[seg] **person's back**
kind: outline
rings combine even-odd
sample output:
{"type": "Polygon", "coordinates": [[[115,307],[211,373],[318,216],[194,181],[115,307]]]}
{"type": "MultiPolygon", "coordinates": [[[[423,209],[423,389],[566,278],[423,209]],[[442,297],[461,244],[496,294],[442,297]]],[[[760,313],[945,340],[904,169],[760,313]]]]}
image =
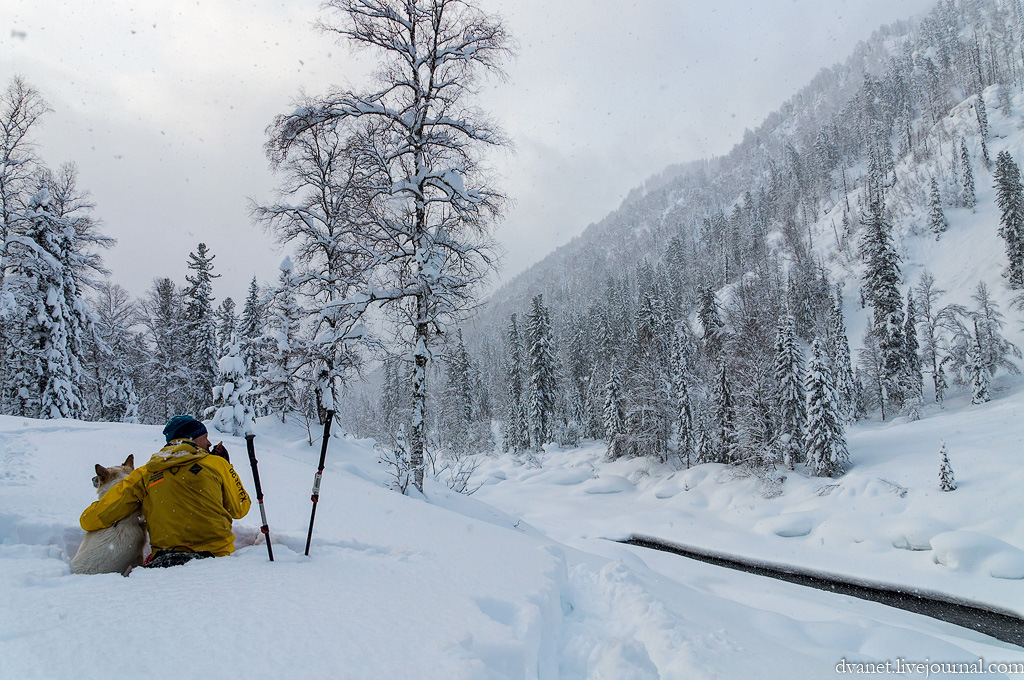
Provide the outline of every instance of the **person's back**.
{"type": "Polygon", "coordinates": [[[223,556],[234,552],[234,536],[231,529],[232,519],[244,518],[250,507],[251,501],[234,469],[225,458],[208,453],[209,440],[201,423],[187,416],[178,416],[170,421],[165,429],[167,445],[83,512],[80,522],[83,529],[91,531],[110,526],[141,506],[147,524],[156,567],[187,561],[192,556],[223,556]]]}

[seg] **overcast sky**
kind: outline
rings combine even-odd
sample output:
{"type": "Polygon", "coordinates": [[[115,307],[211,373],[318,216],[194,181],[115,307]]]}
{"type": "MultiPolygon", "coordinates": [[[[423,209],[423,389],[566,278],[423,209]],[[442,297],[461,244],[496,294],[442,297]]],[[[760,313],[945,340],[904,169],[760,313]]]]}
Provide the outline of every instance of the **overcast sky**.
{"type": "MultiPolygon", "coordinates": [[[[248,217],[247,198],[270,199],[275,183],[262,151],[266,127],[276,114],[287,112],[299,90],[320,94],[333,84],[359,87],[365,80],[367,57],[310,28],[320,9],[318,0],[46,0],[4,0],[0,5],[0,87],[16,73],[40,90],[52,108],[37,133],[41,154],[51,167],[69,160],[78,163],[82,187],[91,191],[107,233],[119,242],[105,257],[114,279],[139,296],[161,275],[183,282],[188,253],[202,240],[217,254],[215,296],[243,299],[250,278],[273,282],[283,255],[248,217]]],[[[502,125],[517,149],[494,159],[505,190],[516,201],[496,233],[505,250],[503,279],[515,275],[617,207],[628,191],[668,165],[723,154],[823,68],[842,60],[879,25],[924,13],[934,0],[720,0],[713,2],[694,0],[481,0],[486,10],[500,14],[519,43],[518,57],[507,65],[508,81],[487,84],[481,101],[502,125]]]]}

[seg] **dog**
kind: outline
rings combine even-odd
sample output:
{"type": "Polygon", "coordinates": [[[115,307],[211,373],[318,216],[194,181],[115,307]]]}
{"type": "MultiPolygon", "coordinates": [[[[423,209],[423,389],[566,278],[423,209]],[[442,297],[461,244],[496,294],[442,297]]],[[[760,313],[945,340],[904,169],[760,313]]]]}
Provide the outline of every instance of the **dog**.
{"type": "MultiPolygon", "coordinates": [[[[143,563],[143,550],[147,539],[144,520],[140,510],[104,529],[87,532],[71,563],[74,574],[119,573],[127,577],[132,569],[143,563]]],[[[134,455],[129,455],[122,465],[108,468],[96,464],[93,483],[100,498],[110,489],[134,470],[134,455]]]]}

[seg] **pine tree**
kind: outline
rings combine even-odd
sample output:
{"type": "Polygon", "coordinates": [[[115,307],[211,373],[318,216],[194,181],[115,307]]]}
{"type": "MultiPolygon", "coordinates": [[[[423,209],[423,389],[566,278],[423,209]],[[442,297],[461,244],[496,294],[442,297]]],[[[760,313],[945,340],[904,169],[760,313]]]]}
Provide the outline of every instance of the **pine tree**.
{"type": "Polygon", "coordinates": [[[939,475],[940,489],[945,492],[955,491],[957,487],[955,481],[955,477],[948,456],[945,443],[943,441],[940,452],[940,470],[939,475]]]}
{"type": "Polygon", "coordinates": [[[843,473],[849,461],[849,456],[841,419],[835,397],[831,374],[822,341],[816,337],[812,346],[812,357],[808,365],[805,383],[805,390],[807,394],[807,427],[805,439],[805,450],[807,457],[807,465],[815,476],[835,476],[843,473]]]}
{"type": "Polygon", "coordinates": [[[917,313],[912,290],[908,290],[903,335],[905,346],[904,358],[903,362],[905,370],[903,382],[904,410],[908,417],[908,421],[914,421],[920,419],[920,411],[923,405],[923,380],[919,348],[917,328],[917,313]]]}
{"type": "Polygon", "coordinates": [[[219,384],[212,389],[214,405],[207,410],[207,414],[213,414],[213,427],[220,432],[237,436],[245,436],[253,431],[255,414],[252,405],[252,381],[248,374],[237,339],[230,343],[228,353],[218,361],[219,384]]]}
{"type": "Polygon", "coordinates": [[[186,396],[185,387],[189,378],[186,344],[181,332],[183,326],[184,308],[181,295],[171,278],[156,279],[143,302],[143,322],[151,350],[147,358],[145,375],[147,380],[142,397],[143,422],[164,422],[171,417],[186,412],[186,396]]]}
{"type": "Polygon", "coordinates": [[[685,328],[685,324],[680,323],[676,331],[672,370],[672,379],[676,400],[677,424],[677,454],[680,460],[685,462],[687,470],[691,467],[692,458],[695,450],[695,441],[694,422],[691,401],[689,392],[690,372],[690,355],[685,328]]]}
{"type": "Polygon", "coordinates": [[[51,206],[51,194],[45,182],[40,182],[39,190],[30,199],[26,210],[15,223],[5,245],[5,275],[0,293],[0,312],[15,335],[10,341],[8,355],[16,415],[45,418],[82,418],[85,414],[83,395],[83,341],[85,334],[91,327],[91,316],[75,274],[77,253],[73,221],[56,213],[51,206]]]}
{"type": "Polygon", "coordinates": [[[254,275],[250,283],[247,296],[237,328],[237,339],[240,345],[242,355],[250,372],[254,375],[262,375],[264,371],[266,349],[264,339],[264,329],[265,305],[261,299],[260,288],[254,275]]]}
{"type": "Polygon", "coordinates": [[[94,313],[94,332],[89,336],[90,356],[98,398],[93,413],[100,420],[108,422],[138,422],[139,398],[136,389],[133,374],[143,362],[145,350],[140,347],[141,339],[130,329],[138,320],[138,311],[127,290],[118,285],[105,280],[97,285],[90,305],[94,313]]]}
{"type": "Polygon", "coordinates": [[[189,413],[203,413],[210,404],[212,391],[218,373],[218,360],[212,290],[212,280],[219,277],[213,270],[214,255],[210,254],[205,243],[199,243],[196,251],[189,254],[188,269],[194,274],[185,276],[188,286],[184,291],[185,305],[185,327],[190,374],[186,407],[189,413]]]}
{"type": "Polygon", "coordinates": [[[235,311],[236,305],[231,297],[227,297],[222,302],[215,312],[216,332],[216,336],[218,355],[222,356],[225,354],[232,337],[237,337],[237,331],[238,321],[235,311]]]}
{"type": "Polygon", "coordinates": [[[700,293],[697,317],[703,327],[703,337],[705,352],[710,357],[716,357],[720,353],[724,337],[724,324],[721,319],[720,308],[714,290],[706,286],[700,293]]]}
{"type": "Polygon", "coordinates": [[[780,324],[776,332],[774,375],[780,400],[779,409],[781,420],[781,437],[784,461],[788,469],[793,469],[794,463],[803,461],[802,448],[806,418],[806,400],[803,386],[804,368],[803,356],[797,344],[795,334],[795,321],[792,315],[787,315],[780,324]]]}
{"type": "Polygon", "coordinates": [[[504,442],[504,450],[515,453],[529,448],[529,434],[523,404],[523,354],[516,314],[512,314],[509,325],[507,339],[508,344],[505,369],[507,381],[506,410],[506,424],[504,442]]]}
{"type": "Polygon", "coordinates": [[[938,240],[943,232],[947,231],[948,225],[943,209],[937,180],[933,177],[931,183],[929,202],[929,227],[938,240]]]}
{"type": "Polygon", "coordinates": [[[734,463],[739,462],[739,438],[735,404],[725,362],[720,360],[718,370],[717,389],[715,394],[716,400],[716,416],[718,433],[719,453],[719,462],[734,463]]]}
{"type": "Polygon", "coordinates": [[[401,360],[396,357],[387,357],[383,363],[383,382],[381,390],[380,405],[381,418],[380,429],[375,434],[382,441],[387,442],[394,446],[398,437],[398,431],[402,425],[401,404],[402,400],[400,368],[401,360]]]}
{"type": "Polygon", "coordinates": [[[904,341],[902,337],[902,302],[898,287],[901,281],[900,260],[892,244],[891,227],[884,217],[884,206],[879,199],[871,203],[868,215],[863,222],[865,229],[862,245],[862,252],[867,264],[864,276],[865,291],[868,302],[872,305],[874,331],[878,338],[878,345],[883,358],[885,386],[889,399],[900,404],[903,397],[900,385],[900,378],[904,372],[904,341]]]}
{"type": "Polygon", "coordinates": [[[1009,152],[1003,150],[997,157],[994,179],[998,205],[1001,212],[999,234],[1004,239],[1008,262],[1007,275],[1010,287],[1016,289],[1024,288],[1024,186],[1022,186],[1019,169],[1009,152]]]}
{"type": "Polygon", "coordinates": [[[979,137],[983,158],[986,168],[991,168],[991,162],[987,147],[987,140],[989,133],[989,126],[986,107],[983,96],[978,95],[974,105],[975,112],[979,127],[979,137]]]}
{"type": "Polygon", "coordinates": [[[977,320],[974,324],[974,338],[968,350],[966,367],[969,374],[972,393],[972,404],[980,404],[990,401],[989,389],[991,377],[987,363],[985,350],[983,346],[982,335],[979,331],[977,320]]]}
{"type": "Polygon", "coordinates": [[[829,324],[831,347],[830,355],[833,371],[836,393],[844,424],[852,421],[855,417],[855,407],[857,387],[852,364],[851,352],[843,315],[842,293],[841,288],[837,283],[836,290],[836,296],[830,311],[829,324]]]}
{"type": "MultiPolygon", "coordinates": [[[[281,263],[278,283],[268,304],[265,337],[265,367],[257,382],[259,387],[256,391],[266,408],[266,414],[276,414],[285,424],[288,414],[301,411],[298,387],[298,373],[304,353],[301,331],[301,323],[306,311],[298,303],[298,279],[290,257],[286,257],[281,263]]],[[[237,342],[243,365],[246,356],[233,335],[229,340],[229,347],[237,342]]]]}
{"type": "Polygon", "coordinates": [[[451,451],[458,457],[470,453],[470,430],[472,423],[473,398],[471,384],[472,365],[460,329],[457,334],[457,345],[447,356],[445,362],[445,384],[441,402],[443,429],[443,436],[451,451]]]}
{"type": "Polygon", "coordinates": [[[970,157],[968,151],[965,140],[961,139],[960,156],[962,171],[962,182],[961,205],[974,211],[976,204],[976,196],[974,180],[970,157]]]}
{"type": "Polygon", "coordinates": [[[623,437],[625,430],[620,380],[616,366],[613,364],[609,373],[609,378],[605,390],[604,421],[605,438],[607,445],[607,458],[611,461],[623,456],[623,437]]]}
{"type": "Polygon", "coordinates": [[[531,311],[527,317],[527,334],[529,365],[529,406],[528,417],[531,445],[535,450],[539,450],[551,437],[551,428],[557,389],[555,361],[549,311],[543,304],[542,294],[533,298],[531,311]]]}

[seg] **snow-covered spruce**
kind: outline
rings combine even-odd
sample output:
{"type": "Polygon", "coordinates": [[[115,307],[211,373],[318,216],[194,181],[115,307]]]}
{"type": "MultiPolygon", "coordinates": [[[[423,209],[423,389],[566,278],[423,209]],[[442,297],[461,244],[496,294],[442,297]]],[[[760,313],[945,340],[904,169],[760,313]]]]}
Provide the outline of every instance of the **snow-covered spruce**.
{"type": "Polygon", "coordinates": [[[955,481],[954,473],[948,458],[946,443],[943,441],[940,452],[940,466],[939,477],[940,489],[945,492],[956,490],[957,487],[955,481]]]}
{"type": "MultiPolygon", "coordinates": [[[[298,301],[299,281],[290,257],[286,257],[280,264],[278,282],[267,307],[268,314],[262,344],[250,343],[250,347],[259,347],[264,349],[261,363],[264,367],[258,379],[258,395],[267,412],[274,414],[284,423],[289,415],[300,411],[297,373],[303,362],[305,347],[301,333],[306,311],[298,301]]],[[[244,366],[246,354],[239,342],[239,354],[244,366]]]]}
{"type": "Polygon", "coordinates": [[[804,446],[807,459],[807,465],[815,476],[837,476],[844,472],[849,462],[849,458],[844,431],[834,391],[831,374],[825,354],[822,341],[816,337],[812,345],[812,355],[808,365],[805,383],[805,389],[807,396],[807,427],[804,446]]]}
{"type": "Polygon", "coordinates": [[[187,268],[193,273],[185,277],[188,285],[183,292],[184,298],[184,331],[189,372],[189,378],[185,385],[185,413],[203,413],[210,405],[210,395],[218,375],[218,352],[214,316],[212,282],[221,275],[213,273],[215,255],[211,254],[205,243],[199,243],[196,250],[190,253],[187,268]]]}
{"type": "Polygon", "coordinates": [[[1010,287],[1017,289],[1024,288],[1024,191],[1018,166],[1008,151],[1004,150],[997,155],[994,178],[1000,217],[999,235],[1004,239],[1008,265],[1006,274],[1010,287]]]}
{"type": "Polygon", "coordinates": [[[539,295],[533,298],[531,310],[527,317],[527,328],[526,332],[528,364],[528,405],[527,416],[531,445],[534,450],[539,450],[549,439],[556,395],[556,367],[549,309],[543,304],[543,296],[539,295]]]}
{"type": "Polygon", "coordinates": [[[782,442],[784,463],[788,469],[792,469],[795,463],[805,461],[802,451],[805,427],[807,418],[804,385],[805,372],[803,356],[795,338],[795,320],[791,314],[787,314],[779,325],[776,333],[774,375],[778,387],[781,425],[780,438],[782,442]]]}
{"type": "Polygon", "coordinates": [[[0,292],[0,315],[9,334],[4,362],[8,378],[3,401],[11,413],[30,417],[53,418],[79,418],[84,416],[82,352],[84,336],[91,324],[91,316],[80,288],[76,268],[82,266],[75,244],[75,228],[72,220],[54,209],[49,186],[43,179],[24,212],[16,218],[4,245],[5,257],[5,274],[0,292]]]}
{"type": "Polygon", "coordinates": [[[236,341],[231,341],[228,355],[221,358],[218,365],[220,384],[212,389],[214,404],[208,411],[213,417],[213,427],[220,432],[236,436],[243,436],[253,432],[254,422],[254,412],[252,406],[252,380],[248,377],[246,367],[240,351],[240,344],[236,341]]]}

